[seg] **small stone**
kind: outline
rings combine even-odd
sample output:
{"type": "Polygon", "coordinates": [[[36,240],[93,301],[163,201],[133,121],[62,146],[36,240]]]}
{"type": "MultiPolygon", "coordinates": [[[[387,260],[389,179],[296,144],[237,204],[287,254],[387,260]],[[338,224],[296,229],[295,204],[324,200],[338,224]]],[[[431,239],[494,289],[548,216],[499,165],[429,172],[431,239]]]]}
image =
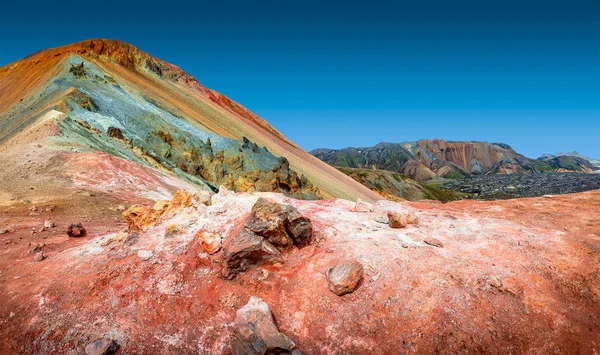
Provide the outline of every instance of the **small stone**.
{"type": "Polygon", "coordinates": [[[363,278],[364,270],[362,264],[356,261],[351,261],[351,262],[340,264],[329,269],[326,273],[329,285],[329,289],[334,293],[339,296],[355,291],[359,285],[363,278]]]}
{"type": "Polygon", "coordinates": [[[55,226],[55,224],[50,220],[46,220],[44,223],[44,228],[48,229],[56,227],[55,226]]]}
{"type": "Polygon", "coordinates": [[[389,224],[391,228],[405,228],[408,224],[408,222],[406,216],[401,214],[397,212],[390,211],[388,214],[389,224]]]}
{"type": "Polygon", "coordinates": [[[385,224],[389,224],[389,220],[386,218],[382,216],[378,216],[374,218],[374,221],[378,223],[385,224]]]}
{"type": "Polygon", "coordinates": [[[138,256],[141,260],[146,261],[152,258],[153,256],[153,252],[148,250],[139,250],[138,252],[138,256]]]}
{"type": "Polygon", "coordinates": [[[381,274],[379,271],[378,273],[373,276],[371,280],[373,282],[375,282],[380,278],[381,274]]]}
{"type": "Polygon", "coordinates": [[[201,190],[201,191],[194,193],[192,197],[192,202],[193,206],[197,208],[201,206],[201,205],[210,206],[211,204],[212,197],[213,193],[209,192],[211,191],[201,190]]]}
{"type": "Polygon", "coordinates": [[[503,284],[502,283],[499,279],[493,276],[491,276],[490,278],[489,276],[488,282],[491,287],[499,288],[502,287],[503,284]]]}
{"type": "Polygon", "coordinates": [[[101,338],[89,344],[85,347],[85,351],[86,355],[112,355],[116,353],[119,348],[119,346],[114,340],[106,338],[101,338]]]}
{"type": "Polygon", "coordinates": [[[434,246],[439,248],[443,248],[443,243],[437,239],[432,237],[428,237],[424,239],[423,242],[429,245],[434,246]]]}
{"type": "Polygon", "coordinates": [[[24,199],[22,200],[21,201],[22,204],[27,204],[31,203],[30,200],[24,199]]]}
{"type": "Polygon", "coordinates": [[[351,211],[356,212],[370,212],[374,211],[373,204],[360,200],[362,199],[357,199],[355,203],[351,208],[351,211]]]}
{"type": "Polygon", "coordinates": [[[276,354],[284,354],[301,355],[301,353],[287,336],[279,331],[268,306],[262,299],[253,296],[246,305],[237,311],[234,326],[234,338],[232,344],[232,351],[233,355],[253,355],[276,354]]]}
{"type": "Polygon", "coordinates": [[[180,231],[177,225],[173,224],[166,227],[164,237],[166,238],[170,238],[178,234],[180,231]]]}
{"type": "Polygon", "coordinates": [[[210,232],[199,230],[195,235],[196,239],[204,251],[210,255],[214,254],[221,249],[222,243],[220,235],[210,232]]]}
{"type": "Polygon", "coordinates": [[[72,224],[68,227],[67,234],[70,237],[82,237],[86,235],[87,233],[86,229],[83,227],[81,223],[76,223],[78,224],[72,224]]]}
{"type": "Polygon", "coordinates": [[[56,206],[54,205],[48,205],[50,206],[46,206],[45,209],[46,212],[53,212],[56,208],[56,206]]]}
{"type": "Polygon", "coordinates": [[[45,258],[43,254],[43,251],[40,251],[38,252],[34,255],[33,260],[34,262],[38,262],[43,260],[45,258]]]}
{"type": "Polygon", "coordinates": [[[9,232],[9,230],[7,229],[0,229],[0,235],[8,234],[9,232]]]}

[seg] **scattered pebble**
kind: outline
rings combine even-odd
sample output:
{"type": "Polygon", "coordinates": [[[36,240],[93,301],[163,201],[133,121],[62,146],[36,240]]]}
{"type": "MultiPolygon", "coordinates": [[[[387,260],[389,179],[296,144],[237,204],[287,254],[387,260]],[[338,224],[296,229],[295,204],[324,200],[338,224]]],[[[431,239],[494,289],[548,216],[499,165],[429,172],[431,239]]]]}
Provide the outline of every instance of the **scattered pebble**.
{"type": "Polygon", "coordinates": [[[443,243],[437,239],[432,237],[428,237],[424,239],[423,242],[429,245],[440,248],[443,248],[443,243]]]}
{"type": "Polygon", "coordinates": [[[138,252],[138,256],[141,260],[146,261],[152,258],[153,256],[153,252],[148,250],[139,250],[138,252]]]}

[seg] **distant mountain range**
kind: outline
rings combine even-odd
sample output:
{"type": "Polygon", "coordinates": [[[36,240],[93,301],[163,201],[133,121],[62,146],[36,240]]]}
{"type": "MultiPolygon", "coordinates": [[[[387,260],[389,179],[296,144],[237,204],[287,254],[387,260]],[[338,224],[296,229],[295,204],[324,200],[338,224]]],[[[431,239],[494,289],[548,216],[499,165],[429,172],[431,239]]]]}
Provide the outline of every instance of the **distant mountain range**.
{"type": "Polygon", "coordinates": [[[448,141],[437,139],[413,142],[395,143],[380,143],[373,147],[334,149],[315,149],[309,153],[329,164],[338,167],[380,169],[398,172],[418,181],[424,181],[440,178],[459,178],[474,175],[568,171],[573,172],[590,172],[594,170],[594,165],[584,157],[576,156],[545,156],[534,160],[516,152],[508,144],[469,141],[448,141]]]}
{"type": "Polygon", "coordinates": [[[564,166],[569,164],[569,159],[571,159],[575,162],[581,164],[589,163],[594,170],[600,170],[600,159],[592,159],[586,156],[582,155],[575,151],[572,152],[564,153],[561,152],[555,155],[549,154],[544,154],[537,159],[539,160],[551,163],[551,164],[557,161],[563,161],[560,165],[564,166]]]}

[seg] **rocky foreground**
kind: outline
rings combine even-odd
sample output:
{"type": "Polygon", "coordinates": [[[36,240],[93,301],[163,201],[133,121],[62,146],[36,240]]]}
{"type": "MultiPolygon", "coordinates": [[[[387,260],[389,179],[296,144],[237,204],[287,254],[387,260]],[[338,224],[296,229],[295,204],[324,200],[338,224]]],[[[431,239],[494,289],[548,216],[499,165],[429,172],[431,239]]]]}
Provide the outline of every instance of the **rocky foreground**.
{"type": "Polygon", "coordinates": [[[236,353],[374,354],[447,352],[494,353],[597,353],[600,347],[600,191],[552,197],[489,202],[461,201],[446,204],[379,201],[374,204],[342,200],[302,201],[274,193],[233,193],[221,188],[219,194],[177,192],[172,200],[149,206],[132,206],[122,211],[125,222],[101,215],[75,222],[61,213],[61,207],[20,205],[1,213],[0,227],[0,353],[127,354],[236,353]]]}
{"type": "Polygon", "coordinates": [[[536,174],[516,174],[475,176],[448,182],[441,185],[442,189],[470,194],[469,197],[488,200],[543,196],[549,194],[566,194],[600,189],[600,174],[596,173],[538,173],[536,174]]]}

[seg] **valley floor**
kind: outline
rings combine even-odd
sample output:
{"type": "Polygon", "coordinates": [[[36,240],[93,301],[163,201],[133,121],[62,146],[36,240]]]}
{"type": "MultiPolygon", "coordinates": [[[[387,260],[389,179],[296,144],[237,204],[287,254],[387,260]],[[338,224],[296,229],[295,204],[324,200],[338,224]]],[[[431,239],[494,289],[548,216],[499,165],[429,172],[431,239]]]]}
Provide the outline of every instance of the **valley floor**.
{"type": "Polygon", "coordinates": [[[538,173],[534,174],[500,174],[476,176],[449,181],[442,184],[441,188],[449,191],[453,191],[465,193],[471,198],[489,200],[540,196],[550,194],[563,194],[581,192],[600,189],[600,174],[594,173],[538,173]]]}

